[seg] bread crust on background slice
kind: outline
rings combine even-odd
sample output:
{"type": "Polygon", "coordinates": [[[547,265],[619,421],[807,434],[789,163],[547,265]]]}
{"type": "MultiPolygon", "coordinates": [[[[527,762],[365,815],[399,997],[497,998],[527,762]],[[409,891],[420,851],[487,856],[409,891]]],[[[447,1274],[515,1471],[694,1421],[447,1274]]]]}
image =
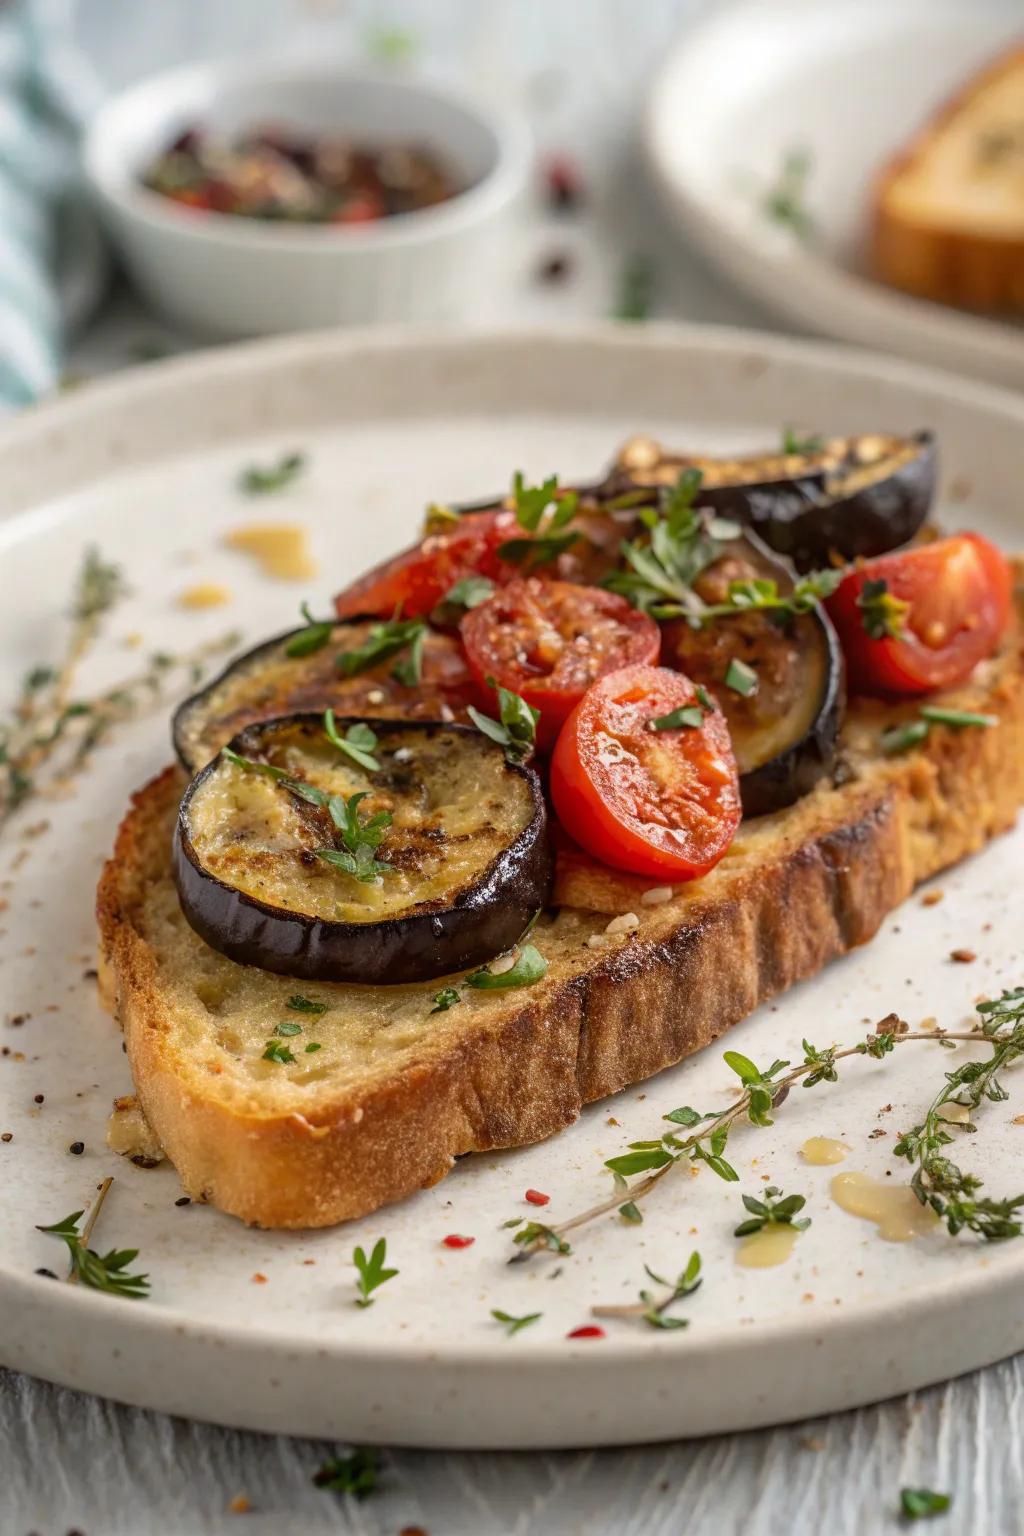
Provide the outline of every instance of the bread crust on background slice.
{"type": "Polygon", "coordinates": [[[1024,47],[1014,47],[988,63],[945,102],[905,147],[898,151],[876,177],[871,202],[870,259],[874,271],[885,283],[938,302],[991,311],[1024,310],[1024,108],[1024,47]]]}
{"type": "Polygon", "coordinates": [[[98,911],[104,992],[123,1026],[135,1088],[147,1117],[188,1193],[252,1223],[282,1229],[323,1226],[364,1215],[444,1177],[459,1154],[537,1142],[572,1123],[584,1105],[642,1080],[703,1047],[758,1006],[869,937],[916,884],[966,856],[1012,824],[1024,795],[1024,672],[1019,621],[999,656],[982,667],[970,685],[943,696],[951,707],[985,710],[999,719],[990,729],[934,727],[920,749],[885,758],[876,749],[882,728],[917,711],[858,701],[844,727],[842,787],[821,786],[788,810],[743,824],[731,850],[711,874],[653,907],[637,899],[652,883],[592,867],[572,888],[592,906],[564,907],[534,935],[550,966],[544,980],[527,990],[470,994],[449,1012],[429,1013],[438,981],[414,987],[366,988],[300,983],[232,963],[203,944],[181,918],[170,873],[171,829],[185,777],[170,768],[135,795],[99,884],[98,911]],[[262,1052],[295,991],[326,1001],[329,1011],[305,1024],[293,1067],[262,1061],[262,1052]],[[611,889],[615,911],[633,910],[642,920],[637,931],[603,938],[611,889]],[[306,1056],[300,1045],[319,1037],[320,1051],[306,1056]]]}

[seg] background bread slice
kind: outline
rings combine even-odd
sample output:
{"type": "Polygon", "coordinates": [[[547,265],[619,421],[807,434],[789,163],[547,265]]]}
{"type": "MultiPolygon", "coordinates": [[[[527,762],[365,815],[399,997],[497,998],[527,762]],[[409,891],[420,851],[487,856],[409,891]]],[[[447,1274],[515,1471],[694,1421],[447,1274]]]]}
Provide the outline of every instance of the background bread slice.
{"type": "Polygon", "coordinates": [[[937,301],[985,310],[1024,310],[1024,47],[1018,47],[998,57],[961,88],[883,169],[875,185],[872,204],[871,261],[876,274],[886,283],[937,301]]]}
{"type": "Polygon", "coordinates": [[[983,665],[972,685],[947,696],[951,706],[989,710],[1000,722],[991,729],[933,729],[921,750],[891,759],[877,755],[877,734],[902,712],[868,702],[857,706],[844,729],[842,787],[821,786],[785,812],[746,823],[720,866],[661,906],[643,906],[643,886],[594,867],[571,890],[597,911],[572,905],[538,927],[536,942],[551,962],[545,980],[527,991],[472,994],[447,1013],[429,1013],[437,983],[389,989],[303,984],[235,964],[206,947],[181,918],[170,873],[170,832],[184,779],[170,768],[136,795],[99,884],[98,905],[104,989],[124,1028],[131,1070],[146,1115],[188,1192],[250,1222],[270,1227],[321,1226],[361,1215],[442,1178],[460,1153],[536,1142],[571,1123],[584,1104],[647,1077],[705,1045],[760,1004],[872,936],[884,916],[920,882],[1011,825],[1024,794],[1024,677],[1019,623],[999,658],[983,665]],[[330,1004],[323,1016],[290,1015],[305,1024],[292,1067],[261,1060],[263,1048],[296,991],[330,1004]],[[609,888],[642,918],[639,931],[589,943],[608,926],[609,888]],[[300,1049],[311,1038],[323,1043],[315,1055],[300,1049]]]}

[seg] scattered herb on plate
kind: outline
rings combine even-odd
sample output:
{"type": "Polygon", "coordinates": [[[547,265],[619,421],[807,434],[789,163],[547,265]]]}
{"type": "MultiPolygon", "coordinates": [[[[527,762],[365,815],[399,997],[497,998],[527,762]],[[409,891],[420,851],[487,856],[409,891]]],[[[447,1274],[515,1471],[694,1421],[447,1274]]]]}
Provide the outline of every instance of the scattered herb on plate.
{"type": "Polygon", "coordinates": [[[543,1314],[539,1312],[522,1315],[517,1317],[498,1309],[492,1309],[490,1314],[493,1319],[504,1326],[506,1335],[510,1337],[539,1319],[543,1314]]]}
{"type": "Polygon", "coordinates": [[[79,1210],[51,1225],[39,1225],[36,1230],[64,1241],[70,1256],[69,1281],[81,1283],[89,1288],[133,1299],[145,1298],[150,1288],[147,1274],[133,1274],[126,1269],[138,1256],[138,1249],[111,1250],[102,1256],[88,1246],[91,1234],[113,1180],[107,1177],[103,1182],[82,1231],[77,1227],[85,1212],[79,1210]]]}
{"type": "Polygon", "coordinates": [[[373,1304],[374,1298],[372,1293],[399,1273],[398,1268],[386,1268],[386,1256],[387,1248],[386,1239],[382,1237],[377,1241],[368,1257],[361,1245],[353,1250],[352,1261],[358,1273],[357,1286],[358,1293],[357,1305],[364,1308],[373,1304]]]}
{"type": "Polygon", "coordinates": [[[638,1304],[615,1306],[609,1305],[593,1307],[594,1316],[609,1317],[637,1318],[649,1326],[664,1331],[680,1330],[689,1326],[689,1319],[669,1313],[669,1309],[679,1300],[694,1293],[702,1283],[700,1253],[693,1251],[686,1265],[674,1282],[656,1273],[648,1266],[644,1265],[645,1273],[657,1284],[666,1288],[666,1293],[659,1298],[646,1289],[640,1290],[638,1304]]]}
{"type": "Polygon", "coordinates": [[[353,1495],[357,1500],[363,1500],[377,1490],[380,1467],[380,1453],[372,1447],[359,1447],[346,1454],[330,1458],[324,1462],[313,1476],[312,1481],[318,1487],[334,1492],[353,1495]]]}
{"type": "Polygon", "coordinates": [[[782,1191],[778,1186],[770,1185],[765,1188],[762,1199],[747,1195],[742,1195],[742,1203],[749,1216],[734,1229],[734,1236],[739,1237],[751,1236],[773,1226],[788,1226],[797,1231],[803,1231],[811,1224],[811,1220],[798,1214],[806,1204],[806,1198],[799,1194],[782,1197],[782,1191]]]}
{"type": "Polygon", "coordinates": [[[941,1493],[925,1488],[905,1488],[900,1490],[900,1512],[905,1520],[912,1521],[933,1517],[948,1511],[952,1503],[951,1495],[941,1493]]]}
{"type": "Polygon", "coordinates": [[[306,466],[306,456],[297,450],[282,454],[276,463],[261,466],[254,464],[244,467],[239,476],[239,487],[246,495],[262,495],[282,490],[296,480],[306,466]]]}

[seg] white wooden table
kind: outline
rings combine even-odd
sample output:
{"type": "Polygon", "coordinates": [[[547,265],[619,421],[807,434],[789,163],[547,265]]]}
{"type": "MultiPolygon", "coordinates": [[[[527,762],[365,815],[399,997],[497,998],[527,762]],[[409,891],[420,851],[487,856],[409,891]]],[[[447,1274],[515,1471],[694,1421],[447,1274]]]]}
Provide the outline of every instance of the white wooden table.
{"type": "MultiPolygon", "coordinates": [[[[520,1536],[540,1532],[610,1536],[733,1536],[858,1536],[896,1530],[900,1486],[923,1485],[954,1494],[953,1511],[927,1528],[993,1536],[1024,1531],[1024,1368],[1015,1360],[940,1388],[828,1420],[705,1441],[634,1449],[538,1454],[384,1451],[380,1491],[361,1504],[313,1487],[311,1475],[336,1446],[217,1429],[105,1403],[0,1371],[0,1536],[183,1536],[339,1532],[384,1536],[421,1530],[432,1536],[520,1536]],[[239,1495],[252,1507],[243,1517],[228,1507],[239,1495]]],[[[568,221],[535,211],[525,231],[512,284],[492,290],[484,309],[465,318],[474,324],[556,323],[610,312],[625,257],[639,251],[654,258],[657,315],[763,326],[770,320],[724,287],[672,240],[637,175],[630,131],[647,71],[677,24],[702,8],[699,0],[443,0],[375,5],[363,0],[181,0],[173,7],[148,7],[144,23],[128,26],[124,6],[82,0],[79,30],[107,79],[114,84],[193,53],[224,51],[243,31],[251,48],[281,37],[300,47],[322,28],[341,51],[356,53],[370,26],[413,27],[428,67],[497,83],[524,102],[542,144],[568,148],[581,157],[590,190],[585,214],[568,221]],[[544,257],[567,253],[571,275],[559,285],[541,286],[533,276],[544,257]]],[[[85,375],[134,362],[148,342],[190,346],[120,293],[72,351],[69,370],[85,375]]]]}

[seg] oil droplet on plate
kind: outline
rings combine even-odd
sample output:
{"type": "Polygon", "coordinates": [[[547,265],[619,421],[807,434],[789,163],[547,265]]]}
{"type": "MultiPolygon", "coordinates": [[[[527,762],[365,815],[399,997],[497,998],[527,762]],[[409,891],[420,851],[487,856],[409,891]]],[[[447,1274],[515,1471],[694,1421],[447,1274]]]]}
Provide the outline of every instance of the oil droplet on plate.
{"type": "Polygon", "coordinates": [[[831,1184],[831,1196],[841,1208],[849,1213],[874,1222],[882,1239],[893,1242],[904,1242],[926,1233],[938,1224],[938,1217],[929,1208],[922,1205],[908,1186],[877,1179],[859,1171],[835,1175],[831,1184]]]}
{"type": "Polygon", "coordinates": [[[228,588],[214,583],[202,583],[188,588],[179,595],[178,605],[187,609],[203,609],[221,606],[229,602],[232,594],[228,588]]]}
{"type": "Polygon", "coordinates": [[[791,1253],[799,1233],[791,1224],[770,1224],[743,1240],[736,1253],[736,1263],[744,1267],[759,1268],[773,1267],[784,1263],[791,1253]]]}
{"type": "Polygon", "coordinates": [[[259,565],[263,574],[281,580],[305,580],[315,576],[317,568],[309,553],[306,529],[299,525],[283,524],[250,524],[233,529],[225,537],[224,542],[228,547],[253,556],[259,565]]]}
{"type": "Polygon", "coordinates": [[[813,1166],[824,1166],[833,1165],[843,1161],[851,1149],[846,1143],[836,1139],[820,1136],[816,1136],[808,1139],[800,1148],[802,1159],[813,1166]]]}

